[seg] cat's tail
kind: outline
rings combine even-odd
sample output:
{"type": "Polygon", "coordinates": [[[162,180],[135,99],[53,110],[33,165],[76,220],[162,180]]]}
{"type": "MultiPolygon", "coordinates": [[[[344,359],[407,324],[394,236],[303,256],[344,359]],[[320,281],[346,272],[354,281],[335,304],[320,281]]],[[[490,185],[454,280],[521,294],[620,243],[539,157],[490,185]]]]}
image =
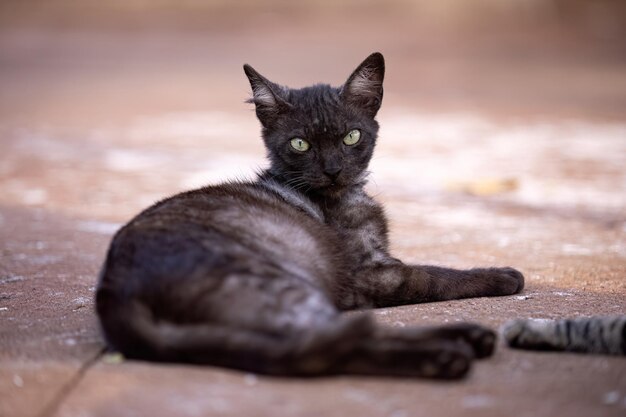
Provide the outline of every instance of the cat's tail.
{"type": "Polygon", "coordinates": [[[626,355],[626,315],[619,316],[601,316],[570,318],[556,320],[542,319],[518,319],[507,322],[502,329],[505,338],[511,347],[523,349],[564,351],[622,355],[626,355]]]}
{"type": "Polygon", "coordinates": [[[110,346],[132,359],[168,362],[181,362],[229,367],[257,373],[281,375],[319,375],[333,373],[340,361],[374,331],[374,323],[369,314],[347,316],[339,315],[335,321],[321,328],[309,328],[285,334],[277,334],[213,323],[183,324],[157,320],[148,307],[138,301],[109,304],[112,308],[107,308],[106,295],[99,290],[97,297],[97,303],[102,329],[110,346]]]}

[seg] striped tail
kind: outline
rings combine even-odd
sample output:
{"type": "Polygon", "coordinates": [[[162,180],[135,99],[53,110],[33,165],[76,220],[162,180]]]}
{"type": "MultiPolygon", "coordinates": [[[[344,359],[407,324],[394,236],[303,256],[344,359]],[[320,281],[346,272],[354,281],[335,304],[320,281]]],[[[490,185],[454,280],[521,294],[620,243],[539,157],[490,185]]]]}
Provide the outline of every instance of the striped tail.
{"type": "Polygon", "coordinates": [[[502,329],[503,334],[509,345],[514,348],[538,350],[551,350],[590,353],[618,355],[626,355],[626,315],[619,316],[600,316],[560,319],[561,320],[534,319],[519,319],[506,322],[502,329]]]}

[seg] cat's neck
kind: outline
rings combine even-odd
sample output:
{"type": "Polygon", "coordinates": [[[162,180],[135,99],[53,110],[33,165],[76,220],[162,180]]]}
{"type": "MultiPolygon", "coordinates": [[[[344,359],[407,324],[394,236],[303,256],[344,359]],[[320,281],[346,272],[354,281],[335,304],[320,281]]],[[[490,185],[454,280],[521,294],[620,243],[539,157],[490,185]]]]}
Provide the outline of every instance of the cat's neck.
{"type": "Polygon", "coordinates": [[[276,183],[283,187],[290,189],[303,195],[315,202],[322,205],[342,200],[346,195],[355,193],[362,192],[366,183],[365,179],[360,180],[359,182],[341,187],[336,187],[320,189],[313,189],[304,185],[300,185],[289,177],[271,169],[271,168],[258,174],[259,181],[264,182],[271,181],[276,183]]]}
{"type": "Polygon", "coordinates": [[[319,205],[313,202],[309,197],[292,186],[290,186],[288,180],[267,170],[258,174],[258,184],[281,197],[284,201],[301,210],[310,216],[322,222],[325,221],[324,215],[319,205]]]}
{"type": "Polygon", "coordinates": [[[325,217],[325,213],[335,207],[342,205],[343,200],[348,199],[353,195],[365,193],[364,189],[365,181],[339,188],[322,190],[308,189],[306,186],[302,187],[298,187],[287,177],[268,169],[258,174],[258,182],[265,187],[280,195],[285,200],[289,203],[305,211],[309,214],[323,221],[325,217]]]}

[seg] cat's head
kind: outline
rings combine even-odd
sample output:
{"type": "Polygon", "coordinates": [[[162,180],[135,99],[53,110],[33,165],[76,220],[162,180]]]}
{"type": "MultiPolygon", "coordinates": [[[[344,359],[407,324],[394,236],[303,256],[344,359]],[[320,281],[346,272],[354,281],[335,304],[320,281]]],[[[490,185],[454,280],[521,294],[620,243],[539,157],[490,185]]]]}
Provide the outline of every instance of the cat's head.
{"type": "Polygon", "coordinates": [[[344,85],[337,88],[322,84],[300,89],[291,89],[269,81],[250,66],[244,64],[244,70],[252,86],[253,96],[249,101],[255,104],[257,116],[263,126],[262,135],[271,164],[270,172],[294,187],[304,191],[330,195],[339,194],[348,187],[363,181],[377,138],[378,124],[374,119],[381,105],[383,94],[384,59],[381,53],[374,53],[364,60],[350,76],[344,85]]]}

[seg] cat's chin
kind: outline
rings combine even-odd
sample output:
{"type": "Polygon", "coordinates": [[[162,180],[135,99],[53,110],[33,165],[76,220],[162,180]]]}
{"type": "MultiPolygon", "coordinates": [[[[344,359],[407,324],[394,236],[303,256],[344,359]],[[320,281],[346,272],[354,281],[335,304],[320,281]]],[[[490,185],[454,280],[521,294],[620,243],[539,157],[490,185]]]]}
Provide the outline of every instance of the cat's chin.
{"type": "Polygon", "coordinates": [[[345,191],[349,187],[344,184],[335,183],[331,183],[333,184],[328,184],[319,186],[313,188],[316,194],[327,197],[340,197],[345,191]]]}

